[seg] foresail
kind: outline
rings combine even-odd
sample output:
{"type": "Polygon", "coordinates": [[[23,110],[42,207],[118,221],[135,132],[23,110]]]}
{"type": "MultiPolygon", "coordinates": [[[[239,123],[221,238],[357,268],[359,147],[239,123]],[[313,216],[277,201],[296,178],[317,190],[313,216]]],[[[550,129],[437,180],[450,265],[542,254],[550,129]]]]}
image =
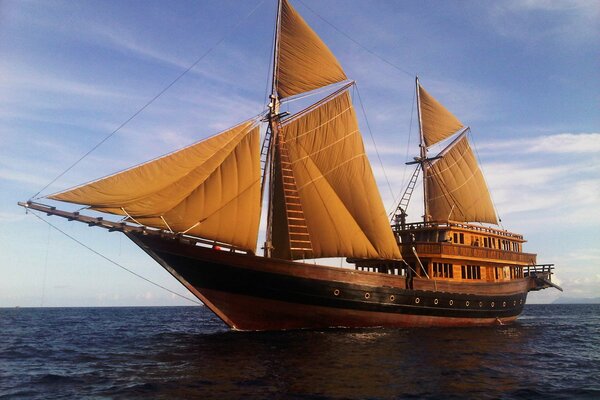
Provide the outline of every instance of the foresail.
{"type": "Polygon", "coordinates": [[[457,118],[433,97],[419,84],[418,86],[420,111],[421,121],[424,141],[426,146],[429,147],[449,137],[458,131],[463,125],[457,118]]]}
{"type": "Polygon", "coordinates": [[[280,98],[288,97],[348,79],[334,55],[318,36],[286,0],[282,0],[279,47],[276,75],[276,86],[280,98]]]}
{"type": "Polygon", "coordinates": [[[488,188],[475,156],[468,142],[465,132],[458,137],[440,154],[441,158],[434,160],[427,170],[428,208],[431,221],[445,221],[450,220],[464,222],[482,222],[498,224],[497,218],[488,188]]]}
{"type": "Polygon", "coordinates": [[[260,214],[260,163],[259,128],[255,120],[250,120],[219,134],[180,150],[124,171],[101,179],[48,197],[52,199],[86,205],[98,211],[126,216],[138,223],[175,232],[182,232],[230,244],[253,251],[256,247],[260,214]]]}
{"type": "MultiPolygon", "coordinates": [[[[390,228],[386,213],[366,155],[348,90],[326,102],[284,123],[280,130],[281,137],[280,146],[281,156],[286,159],[293,174],[287,177],[283,174],[283,188],[274,193],[275,210],[299,209],[303,215],[297,216],[288,213],[286,221],[274,221],[274,232],[280,232],[282,227],[299,226],[298,220],[307,227],[313,257],[347,257],[397,259],[401,258],[397,244],[390,228]],[[284,184],[291,181],[295,187],[284,184]]],[[[287,254],[291,258],[301,258],[298,254],[286,251],[290,246],[289,235],[274,235],[275,254],[287,254]]],[[[285,218],[285,213],[274,213],[274,218],[285,218]]]]}

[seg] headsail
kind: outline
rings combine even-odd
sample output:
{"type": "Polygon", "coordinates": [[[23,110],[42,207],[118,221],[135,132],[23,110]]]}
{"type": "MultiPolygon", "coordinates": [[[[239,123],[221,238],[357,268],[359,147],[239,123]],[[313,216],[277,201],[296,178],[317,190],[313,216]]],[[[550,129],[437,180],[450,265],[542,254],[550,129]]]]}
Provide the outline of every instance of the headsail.
{"type": "Polygon", "coordinates": [[[284,258],[302,258],[299,254],[290,251],[289,235],[293,226],[298,226],[298,220],[307,227],[313,258],[341,256],[363,258],[378,258],[397,259],[401,258],[398,247],[388,223],[385,210],[366,154],[349,94],[347,90],[318,106],[308,110],[285,122],[280,128],[279,157],[287,158],[293,175],[283,178],[283,182],[292,183],[296,188],[286,185],[274,193],[275,209],[281,210],[274,215],[274,232],[288,235],[274,234],[274,255],[284,258]],[[304,214],[299,216],[288,213],[286,219],[281,211],[289,208],[298,209],[304,214]]]}
{"type": "Polygon", "coordinates": [[[444,221],[451,220],[463,222],[482,222],[498,224],[497,218],[488,188],[475,156],[468,142],[465,131],[457,137],[445,150],[440,153],[441,158],[434,160],[427,170],[427,192],[428,211],[433,221],[444,221]]]}
{"type": "Polygon", "coordinates": [[[48,197],[52,199],[86,205],[98,211],[127,216],[135,221],[148,226],[188,233],[198,236],[227,243],[253,251],[256,247],[260,214],[260,163],[259,128],[255,120],[250,120],[226,131],[167,155],[104,178],[48,197]]]}
{"type": "Polygon", "coordinates": [[[423,137],[426,146],[429,147],[451,136],[463,127],[463,124],[449,111],[433,97],[418,83],[419,103],[423,137]]]}
{"type": "Polygon", "coordinates": [[[284,98],[339,82],[348,79],[334,55],[318,36],[295,10],[287,0],[282,0],[280,31],[278,55],[276,74],[276,87],[280,98],[284,98]]]}

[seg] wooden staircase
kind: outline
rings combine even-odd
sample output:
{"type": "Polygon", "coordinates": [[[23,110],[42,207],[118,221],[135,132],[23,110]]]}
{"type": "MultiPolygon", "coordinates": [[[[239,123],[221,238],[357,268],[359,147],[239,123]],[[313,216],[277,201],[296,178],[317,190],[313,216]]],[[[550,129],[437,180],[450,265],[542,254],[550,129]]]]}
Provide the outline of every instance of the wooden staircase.
{"type": "Polygon", "coordinates": [[[311,241],[295,180],[285,143],[282,142],[280,147],[281,169],[285,202],[286,213],[288,224],[289,244],[290,252],[292,259],[302,259],[313,258],[313,250],[311,241]]]}

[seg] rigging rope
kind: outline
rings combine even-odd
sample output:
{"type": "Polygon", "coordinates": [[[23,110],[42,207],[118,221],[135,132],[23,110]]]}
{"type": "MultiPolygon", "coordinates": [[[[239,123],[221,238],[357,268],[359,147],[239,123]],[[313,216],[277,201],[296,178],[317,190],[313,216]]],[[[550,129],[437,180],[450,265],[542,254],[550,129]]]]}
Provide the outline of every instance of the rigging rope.
{"type": "Polygon", "coordinates": [[[200,302],[178,293],[159,284],[154,282],[147,278],[127,268],[113,260],[105,256],[67,233],[43,218],[36,213],[32,210],[28,210],[31,214],[47,224],[52,228],[56,230],[85,248],[109,262],[120,268],[141,279],[147,282],[172,294],[182,298],[199,305],[204,305],[200,302]]]}
{"type": "MultiPolygon", "coordinates": [[[[485,176],[483,169],[483,165],[480,158],[475,140],[474,141],[474,136],[471,131],[471,141],[473,145],[481,173],[485,176]]],[[[490,192],[490,198],[496,214],[498,221],[499,226],[503,229],[502,220],[495,202],[491,192],[488,187],[488,191],[490,192]]]]}
{"type": "Polygon", "coordinates": [[[416,74],[410,72],[394,64],[363,45],[359,42],[330,22],[320,15],[301,0],[297,0],[305,7],[309,10],[315,15],[342,35],[372,55],[378,58],[385,63],[401,72],[410,76],[414,77],[416,74]]]}
{"type": "Polygon", "coordinates": [[[29,201],[39,199],[38,195],[63,176],[104,143],[153,103],[163,94],[179,81],[184,76],[198,64],[224,41],[235,33],[244,21],[250,17],[259,7],[265,0],[261,0],[250,12],[233,27],[231,32],[225,35],[217,42],[198,58],[186,69],[157,94],[147,102],[125,121],[92,148],[56,177],[30,198],[29,201]]]}
{"type": "Polygon", "coordinates": [[[378,151],[376,143],[372,132],[370,126],[364,106],[360,94],[357,83],[354,86],[356,89],[357,96],[361,105],[362,110],[370,136],[374,146],[375,151],[384,175],[392,199],[396,198],[395,197],[391,185],[384,167],[382,160],[378,151]]]}
{"type": "MultiPolygon", "coordinates": [[[[413,92],[413,97],[411,101],[411,109],[409,126],[407,142],[405,156],[405,163],[408,162],[413,123],[414,111],[415,105],[416,91],[413,92]]],[[[398,208],[402,199],[404,192],[400,191],[393,204],[393,208],[388,213],[388,217],[391,218],[398,208]]],[[[401,187],[405,187],[406,183],[405,184],[406,172],[409,167],[405,164],[403,171],[401,182],[401,187]]],[[[405,212],[408,210],[404,210],[405,212]]]]}

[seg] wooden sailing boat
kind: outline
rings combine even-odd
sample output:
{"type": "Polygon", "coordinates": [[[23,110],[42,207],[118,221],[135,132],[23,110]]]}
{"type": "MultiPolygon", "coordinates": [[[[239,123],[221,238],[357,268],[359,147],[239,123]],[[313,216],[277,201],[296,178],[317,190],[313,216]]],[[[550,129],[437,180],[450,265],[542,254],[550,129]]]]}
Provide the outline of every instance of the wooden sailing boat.
{"type": "Polygon", "coordinates": [[[462,124],[418,85],[422,146],[421,157],[417,160],[423,173],[426,196],[424,223],[406,224],[403,207],[391,228],[366,155],[349,91],[352,86],[334,55],[286,0],[279,1],[271,100],[266,116],[250,119],[207,139],[170,154],[101,179],[49,196],[49,199],[85,205],[94,210],[124,217],[119,223],[33,202],[19,203],[25,207],[123,233],[158,262],[234,330],[262,330],[339,327],[459,326],[512,322],[522,310],[528,291],[550,286],[551,266],[535,266],[535,255],[521,253],[522,236],[466,223],[474,221],[496,223],[495,214],[482,199],[490,196],[468,144],[462,124]],[[302,93],[331,85],[340,86],[332,94],[291,117],[279,112],[280,103],[302,93]],[[268,192],[267,230],[263,257],[256,254],[263,193],[268,192]],[[346,257],[357,265],[353,270],[296,261],[325,257],[346,257]],[[427,147],[450,136],[458,130],[462,130],[451,144],[434,159],[427,158],[427,147]],[[261,147],[259,122],[268,122],[268,129],[261,147]]]}

